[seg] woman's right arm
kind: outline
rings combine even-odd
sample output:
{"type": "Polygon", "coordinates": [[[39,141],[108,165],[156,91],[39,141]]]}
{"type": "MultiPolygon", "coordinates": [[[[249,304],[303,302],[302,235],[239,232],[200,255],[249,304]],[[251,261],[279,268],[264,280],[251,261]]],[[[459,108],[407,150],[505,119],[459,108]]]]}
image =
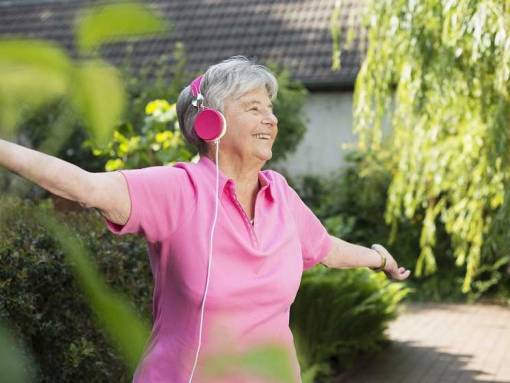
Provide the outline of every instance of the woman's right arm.
{"type": "Polygon", "coordinates": [[[123,225],[128,221],[131,203],[126,180],[120,172],[94,173],[88,172],[70,163],[46,154],[0,139],[0,166],[5,168],[38,185],[52,193],[61,197],[78,202],[79,204],[88,208],[97,208],[104,217],[116,224],[123,225]]]}

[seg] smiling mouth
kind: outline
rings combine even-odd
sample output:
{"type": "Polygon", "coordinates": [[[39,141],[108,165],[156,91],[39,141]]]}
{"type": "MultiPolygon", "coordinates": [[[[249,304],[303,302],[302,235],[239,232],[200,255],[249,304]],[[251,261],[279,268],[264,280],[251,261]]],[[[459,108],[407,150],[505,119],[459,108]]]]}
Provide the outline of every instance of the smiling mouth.
{"type": "Polygon", "coordinates": [[[258,139],[266,140],[270,140],[271,138],[272,137],[268,134],[255,134],[254,137],[258,139]]]}

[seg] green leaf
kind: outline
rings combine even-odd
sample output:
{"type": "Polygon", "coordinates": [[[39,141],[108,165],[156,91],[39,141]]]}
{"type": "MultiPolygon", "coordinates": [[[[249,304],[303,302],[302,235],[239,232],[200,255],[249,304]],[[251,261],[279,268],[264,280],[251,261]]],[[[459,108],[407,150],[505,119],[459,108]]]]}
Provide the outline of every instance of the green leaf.
{"type": "Polygon", "coordinates": [[[50,72],[69,74],[72,66],[72,62],[68,57],[65,52],[54,43],[48,41],[38,40],[10,39],[0,40],[0,62],[2,65],[27,66],[50,72]]]}
{"type": "Polygon", "coordinates": [[[206,358],[204,370],[207,376],[213,378],[225,378],[229,376],[241,373],[244,375],[248,373],[252,377],[259,377],[269,379],[273,379],[277,382],[287,383],[288,382],[293,382],[293,373],[288,354],[283,345],[268,343],[269,344],[259,345],[239,354],[220,352],[206,358]]]}
{"type": "Polygon", "coordinates": [[[103,43],[142,35],[163,33],[169,29],[166,21],[144,6],[133,2],[134,3],[114,4],[110,4],[96,7],[87,10],[82,13],[78,20],[75,28],[78,48],[83,52],[88,52],[98,47],[103,43]]]}
{"type": "Polygon", "coordinates": [[[16,344],[15,342],[4,327],[0,325],[0,369],[2,376],[2,383],[26,383],[30,381],[27,372],[27,368],[32,363],[31,359],[26,356],[16,344]]]}
{"type": "Polygon", "coordinates": [[[71,266],[97,318],[116,345],[127,364],[134,371],[143,353],[145,345],[149,335],[149,326],[138,317],[125,298],[114,292],[107,286],[90,260],[84,247],[68,228],[61,224],[53,216],[38,212],[37,217],[40,223],[47,227],[63,248],[68,262],[71,266]]]}
{"type": "Polygon", "coordinates": [[[23,115],[24,114],[64,94],[67,86],[67,76],[62,73],[58,73],[35,67],[23,66],[4,66],[0,64],[0,113],[2,117],[0,118],[2,129],[12,132],[23,115]]]}
{"type": "Polygon", "coordinates": [[[113,67],[104,63],[95,61],[88,61],[75,70],[75,85],[72,90],[73,96],[73,101],[85,120],[87,128],[92,135],[94,141],[100,146],[106,144],[111,137],[114,128],[119,121],[125,104],[125,97],[123,85],[118,71],[113,67]]]}
{"type": "Polygon", "coordinates": [[[17,124],[23,115],[28,111],[65,94],[67,89],[72,71],[71,62],[64,52],[54,44],[47,42],[35,40],[13,40],[0,40],[0,134],[10,137],[13,133],[17,124]]]}

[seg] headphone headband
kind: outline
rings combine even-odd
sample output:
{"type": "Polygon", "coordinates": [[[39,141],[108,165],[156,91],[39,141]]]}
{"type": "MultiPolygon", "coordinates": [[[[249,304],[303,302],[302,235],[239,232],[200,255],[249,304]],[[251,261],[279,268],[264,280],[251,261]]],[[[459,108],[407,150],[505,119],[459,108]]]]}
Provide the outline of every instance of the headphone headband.
{"type": "Polygon", "coordinates": [[[191,89],[192,96],[195,98],[198,97],[199,94],[201,94],[201,84],[203,77],[203,75],[200,75],[192,81],[190,85],[191,89]]]}

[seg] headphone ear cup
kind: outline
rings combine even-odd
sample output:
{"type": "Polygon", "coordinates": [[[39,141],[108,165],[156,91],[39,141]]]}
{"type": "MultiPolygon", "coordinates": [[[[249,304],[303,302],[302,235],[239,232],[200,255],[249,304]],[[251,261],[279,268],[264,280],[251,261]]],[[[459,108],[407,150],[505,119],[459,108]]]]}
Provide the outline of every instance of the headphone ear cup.
{"type": "Polygon", "coordinates": [[[223,137],[226,132],[226,121],[222,113],[214,109],[210,108],[203,108],[198,114],[195,119],[194,126],[195,131],[199,137],[203,140],[207,142],[212,142],[217,140],[223,137]]]}

